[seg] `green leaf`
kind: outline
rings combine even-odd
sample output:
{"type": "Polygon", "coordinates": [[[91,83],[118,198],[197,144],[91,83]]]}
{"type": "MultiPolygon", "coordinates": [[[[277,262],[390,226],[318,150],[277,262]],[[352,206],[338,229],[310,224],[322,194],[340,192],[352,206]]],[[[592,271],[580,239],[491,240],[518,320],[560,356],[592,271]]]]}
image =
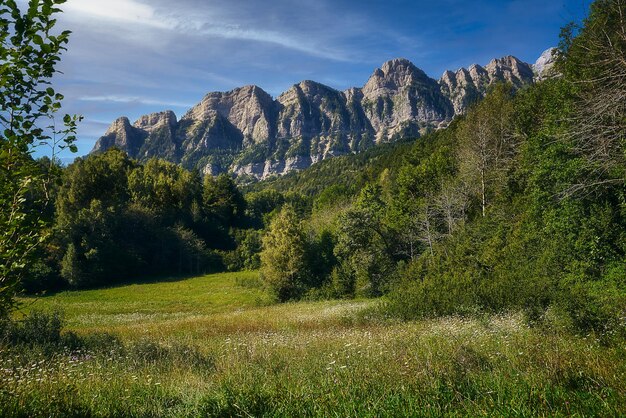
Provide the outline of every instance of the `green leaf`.
{"type": "Polygon", "coordinates": [[[34,36],[33,34],[33,43],[40,46],[44,43],[43,38],[39,35],[35,34],[34,36]]]}

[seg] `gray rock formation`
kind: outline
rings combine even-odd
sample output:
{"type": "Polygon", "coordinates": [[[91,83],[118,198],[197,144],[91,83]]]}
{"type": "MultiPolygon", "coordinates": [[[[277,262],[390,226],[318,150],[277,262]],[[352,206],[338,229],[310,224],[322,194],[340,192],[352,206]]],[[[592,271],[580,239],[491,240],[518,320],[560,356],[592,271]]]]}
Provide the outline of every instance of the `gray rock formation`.
{"type": "MultiPolygon", "coordinates": [[[[375,71],[363,88],[352,88],[342,92],[312,81],[304,81],[293,86],[275,100],[258,86],[247,86],[223,93],[209,93],[178,121],[173,112],[169,111],[142,116],[132,126],[127,118],[118,118],[97,142],[92,152],[101,152],[112,147],[123,149],[132,157],[142,160],[153,157],[164,158],[190,168],[197,168],[206,175],[215,175],[224,172],[261,179],[305,168],[321,160],[339,155],[358,152],[374,145],[406,137],[418,137],[426,132],[446,126],[457,115],[464,113],[473,102],[482,98],[493,83],[507,81],[519,87],[533,82],[533,67],[510,56],[494,60],[484,67],[475,65],[452,72],[447,70],[439,81],[434,80],[406,59],[393,59],[375,71]]],[[[547,55],[534,69],[542,74],[553,63],[547,55]]]]}
{"type": "Polygon", "coordinates": [[[464,113],[471,104],[484,96],[491,85],[498,82],[508,82],[518,87],[533,83],[534,74],[531,66],[511,56],[495,59],[484,67],[474,64],[467,69],[461,68],[455,73],[447,70],[440,79],[441,91],[452,103],[456,115],[464,113]]]}
{"type": "Polygon", "coordinates": [[[139,149],[145,140],[146,133],[139,129],[133,127],[127,117],[121,117],[114,121],[102,137],[98,139],[91,153],[105,150],[110,148],[115,147],[125,150],[131,155],[136,155],[139,149]]]}
{"type": "Polygon", "coordinates": [[[550,48],[545,51],[542,54],[533,66],[533,68],[535,75],[535,81],[540,81],[558,76],[555,66],[558,52],[558,48],[550,48]]]}
{"type": "Polygon", "coordinates": [[[454,115],[451,104],[442,93],[436,81],[432,79],[406,59],[395,59],[384,64],[381,68],[376,70],[362,89],[363,98],[361,103],[367,117],[376,133],[376,142],[387,142],[399,137],[417,136],[430,128],[435,128],[444,121],[451,119],[454,115]]]}
{"type": "Polygon", "coordinates": [[[145,159],[153,157],[158,157],[174,161],[176,157],[176,149],[175,132],[177,125],[176,117],[172,110],[143,116],[131,125],[127,117],[122,117],[113,122],[103,137],[98,139],[92,152],[100,152],[113,147],[125,150],[130,156],[140,159],[145,159]]]}

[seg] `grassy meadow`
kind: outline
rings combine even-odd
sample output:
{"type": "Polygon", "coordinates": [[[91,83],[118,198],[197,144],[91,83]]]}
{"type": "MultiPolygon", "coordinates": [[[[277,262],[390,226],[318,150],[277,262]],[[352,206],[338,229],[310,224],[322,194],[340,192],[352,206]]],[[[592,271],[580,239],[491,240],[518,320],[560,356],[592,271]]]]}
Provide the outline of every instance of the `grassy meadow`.
{"type": "Polygon", "coordinates": [[[20,315],[27,315],[29,311],[63,309],[65,317],[66,348],[51,349],[43,345],[4,346],[0,354],[0,416],[119,416],[123,417],[272,416],[619,416],[626,415],[626,348],[618,345],[606,346],[591,336],[576,336],[562,330],[556,322],[540,327],[528,327],[521,315],[456,317],[410,322],[389,321],[376,312],[381,300],[332,301],[273,304],[258,284],[257,272],[211,275],[183,280],[63,293],[35,299],[24,299],[20,315]]]}

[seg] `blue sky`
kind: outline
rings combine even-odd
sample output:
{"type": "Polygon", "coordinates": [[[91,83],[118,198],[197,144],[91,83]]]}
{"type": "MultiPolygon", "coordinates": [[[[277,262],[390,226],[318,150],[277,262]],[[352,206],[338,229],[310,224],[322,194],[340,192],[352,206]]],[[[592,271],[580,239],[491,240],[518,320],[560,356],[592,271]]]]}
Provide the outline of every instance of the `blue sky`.
{"type": "Polygon", "coordinates": [[[275,97],[295,83],[305,79],[313,79],[340,90],[364,84],[375,68],[391,58],[406,57],[432,77],[439,78],[445,69],[455,70],[473,63],[485,64],[493,58],[508,55],[533,63],[546,48],[557,45],[560,27],[569,22],[583,19],[590,0],[374,0],[88,0],[68,0],[57,27],[74,31],[59,68],[63,73],[54,80],[56,89],[65,94],[64,111],[85,116],[79,131],[79,154],[62,154],[64,162],[86,154],[115,118],[124,115],[133,120],[144,114],[171,108],[179,117],[209,91],[225,91],[248,84],[257,84],[275,97]]]}

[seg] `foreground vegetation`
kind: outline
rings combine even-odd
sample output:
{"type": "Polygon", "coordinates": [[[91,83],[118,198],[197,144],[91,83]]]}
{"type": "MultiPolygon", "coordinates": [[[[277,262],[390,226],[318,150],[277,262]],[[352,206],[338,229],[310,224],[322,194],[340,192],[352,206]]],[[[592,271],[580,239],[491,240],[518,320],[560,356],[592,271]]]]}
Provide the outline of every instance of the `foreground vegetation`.
{"type": "Polygon", "coordinates": [[[626,351],[623,346],[605,346],[592,336],[574,336],[554,319],[547,319],[541,327],[529,327],[521,314],[443,318],[404,323],[382,317],[377,308],[381,300],[305,302],[263,306],[262,291],[255,286],[255,273],[205,276],[186,280],[62,294],[25,302],[26,309],[65,307],[68,328],[59,335],[54,316],[30,315],[21,330],[5,331],[0,357],[0,416],[396,416],[401,415],[506,416],[616,416],[626,414],[626,351]],[[36,328],[39,338],[17,338],[36,328]],[[15,343],[5,344],[9,334],[15,343]],[[148,296],[154,303],[143,303],[148,296]]]}
{"type": "MultiPolygon", "coordinates": [[[[78,160],[68,168],[30,158],[31,144],[51,139],[40,130],[32,131],[34,120],[60,108],[61,95],[18,84],[18,93],[34,90],[34,103],[11,105],[10,114],[43,107],[26,121],[21,115],[0,138],[0,201],[0,394],[0,416],[395,416],[399,415],[626,416],[626,179],[625,172],[626,0],[596,0],[583,27],[563,30],[557,77],[518,91],[507,85],[495,85],[488,96],[447,128],[420,139],[329,162],[302,173],[254,186],[245,197],[230,177],[205,178],[164,161],[136,162],[118,150],[78,160]],[[19,286],[31,292],[67,287],[91,289],[21,299],[22,309],[9,318],[19,286]],[[163,276],[260,267],[260,271],[163,280],[163,276]],[[162,281],[103,288],[133,280],[162,281]]],[[[12,1],[0,13],[14,12],[2,25],[17,27],[11,42],[23,45],[26,52],[46,55],[39,33],[55,24],[46,20],[64,0],[32,1],[24,18],[12,1]]],[[[57,44],[40,82],[48,82],[61,49],[57,44]]],[[[66,146],[72,145],[76,118],[66,117],[66,146]]],[[[12,97],[5,89],[15,84],[8,78],[1,83],[3,100],[12,97]]],[[[13,63],[18,83],[26,63],[13,63]]]]}

